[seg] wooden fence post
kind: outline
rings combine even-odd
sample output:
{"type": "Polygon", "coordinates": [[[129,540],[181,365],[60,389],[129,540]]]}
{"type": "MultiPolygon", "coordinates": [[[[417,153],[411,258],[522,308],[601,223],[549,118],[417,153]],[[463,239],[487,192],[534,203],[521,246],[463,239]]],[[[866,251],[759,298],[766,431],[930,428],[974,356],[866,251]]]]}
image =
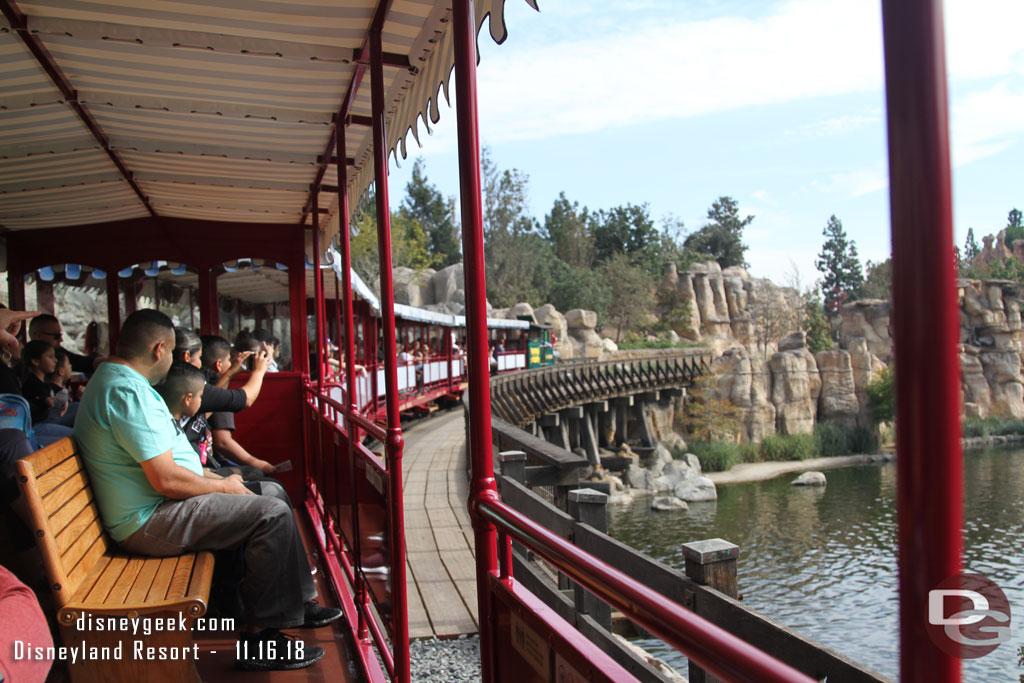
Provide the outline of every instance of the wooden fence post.
{"type": "MultiPolygon", "coordinates": [[[[577,522],[586,524],[603,533],[607,533],[607,516],[606,507],[608,499],[608,494],[589,488],[582,488],[568,491],[568,512],[577,522]]],[[[576,612],[587,614],[609,632],[611,629],[611,610],[610,606],[577,584],[572,583],[576,612]]]]}
{"type": "Polygon", "coordinates": [[[525,485],[526,481],[526,453],[520,450],[511,450],[509,451],[503,451],[498,454],[498,458],[500,465],[500,471],[502,475],[513,479],[519,483],[525,485]]]}
{"type": "MultiPolygon", "coordinates": [[[[732,598],[737,598],[737,561],[739,553],[739,546],[718,538],[682,544],[682,551],[685,561],[685,572],[688,577],[701,584],[706,585],[732,598]]],[[[716,683],[720,680],[689,661],[689,683],[716,683]]]]}

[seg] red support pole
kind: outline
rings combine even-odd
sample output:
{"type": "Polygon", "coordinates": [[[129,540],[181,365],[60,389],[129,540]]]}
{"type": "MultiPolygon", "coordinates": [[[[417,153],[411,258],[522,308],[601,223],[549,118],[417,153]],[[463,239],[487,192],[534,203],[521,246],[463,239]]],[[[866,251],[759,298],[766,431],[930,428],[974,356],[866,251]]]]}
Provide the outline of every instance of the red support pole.
{"type": "MultiPolygon", "coordinates": [[[[25,287],[25,278],[24,273],[10,266],[8,272],[9,294],[8,306],[11,310],[20,311],[26,310],[25,287]]],[[[27,330],[28,324],[21,326],[17,337],[23,344],[27,339],[27,330]]]]}
{"type": "Polygon", "coordinates": [[[316,341],[316,361],[318,369],[318,392],[322,395],[325,378],[324,347],[323,291],[320,264],[320,235],[318,201],[318,192],[313,192],[312,229],[312,257],[314,280],[314,298],[316,341]]]}
{"type": "Polygon", "coordinates": [[[118,275],[116,271],[111,270],[107,272],[106,280],[107,288],[108,325],[109,350],[111,355],[116,354],[117,342],[121,325],[120,316],[120,292],[119,288],[118,275]]]}
{"type": "Polygon", "coordinates": [[[125,309],[126,315],[130,315],[136,311],[137,307],[137,288],[136,290],[137,277],[134,271],[128,278],[124,280],[123,286],[125,299],[125,309]]]}
{"type": "Polygon", "coordinates": [[[468,444],[472,470],[469,508],[475,535],[481,658],[481,680],[495,681],[490,609],[487,591],[489,575],[498,572],[498,560],[495,527],[481,515],[477,506],[481,499],[498,499],[493,469],[487,328],[486,323],[486,284],[483,239],[476,73],[476,19],[472,0],[453,0],[459,163],[465,273],[467,333],[466,351],[469,363],[470,444],[468,444]]]}
{"type": "MultiPolygon", "coordinates": [[[[354,445],[360,441],[360,429],[350,417],[359,413],[359,409],[355,378],[354,303],[351,274],[351,256],[346,148],[346,133],[343,120],[338,116],[335,120],[339,218],[339,240],[342,258],[340,275],[345,305],[344,318],[344,336],[345,380],[348,396],[345,425],[348,434],[347,453],[351,491],[352,528],[356,530],[352,538],[354,558],[361,558],[361,534],[359,530],[359,500],[355,460],[356,450],[354,445]]],[[[362,572],[354,571],[354,588],[357,605],[366,604],[367,597],[362,572]]],[[[357,616],[356,632],[359,638],[366,638],[368,634],[364,614],[360,610],[357,616]]]]}
{"type": "Polygon", "coordinates": [[[960,370],[958,361],[959,321],[954,271],[950,167],[942,5],[940,0],[883,0],[883,6],[893,258],[893,326],[896,390],[897,458],[897,508],[899,540],[900,633],[901,681],[959,682],[960,661],[935,647],[926,630],[929,591],[959,572],[962,543],[962,462],[960,418],[960,370]]]}
{"type": "Polygon", "coordinates": [[[296,246],[296,259],[288,265],[289,293],[289,305],[292,345],[292,359],[293,369],[308,376],[311,371],[307,323],[306,300],[306,284],[304,254],[304,231],[296,231],[296,238],[298,242],[296,246]]]}
{"type": "Polygon", "coordinates": [[[410,681],[408,619],[406,585],[404,518],[402,475],[403,442],[400,424],[394,308],[394,297],[387,171],[387,151],[382,52],[382,23],[375,22],[369,33],[373,150],[374,161],[381,293],[380,300],[384,342],[383,355],[385,372],[387,435],[386,451],[390,494],[391,585],[393,612],[393,626],[392,643],[395,661],[394,680],[405,683],[410,681]]]}
{"type": "Polygon", "coordinates": [[[216,289],[216,278],[212,270],[207,268],[198,272],[199,305],[200,313],[200,329],[202,334],[219,334],[219,308],[216,289]]]}

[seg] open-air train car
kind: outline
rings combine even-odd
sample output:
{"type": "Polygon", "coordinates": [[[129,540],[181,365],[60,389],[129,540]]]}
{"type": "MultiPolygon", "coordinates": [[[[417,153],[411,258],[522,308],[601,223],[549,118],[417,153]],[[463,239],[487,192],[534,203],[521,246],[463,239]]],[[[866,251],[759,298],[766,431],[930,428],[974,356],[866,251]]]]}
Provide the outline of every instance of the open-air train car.
{"type": "MultiPolygon", "coordinates": [[[[507,550],[513,537],[720,678],[748,680],[802,680],[797,672],[725,633],[525,519],[499,499],[493,477],[476,78],[476,37],[485,20],[493,39],[504,40],[503,0],[184,1],[0,0],[0,227],[5,237],[11,308],[24,308],[25,274],[56,264],[83,264],[103,271],[108,293],[122,292],[119,270],[157,261],[188,265],[195,277],[199,328],[204,334],[220,331],[227,315],[245,318],[249,308],[222,312],[220,298],[237,275],[224,267],[247,258],[287,286],[287,336],[293,369],[267,378],[260,401],[239,416],[238,431],[259,456],[273,461],[297,450],[298,467],[284,481],[310,516],[367,680],[409,681],[400,412],[403,404],[391,260],[387,166],[390,153],[404,156],[407,137],[440,116],[438,102],[454,68],[466,290],[466,329],[472,492],[483,679],[509,680],[523,673],[498,665],[512,655],[512,623],[527,621],[558,660],[589,669],[592,680],[625,680],[624,671],[587,665],[600,656],[576,630],[540,605],[513,576],[507,550]],[[378,339],[355,325],[370,302],[355,295],[349,260],[349,216],[372,183],[379,218],[380,344],[358,356],[354,339],[378,339]],[[332,399],[323,372],[310,374],[309,342],[314,341],[313,365],[323,364],[333,315],[346,364],[343,396],[367,396],[354,367],[361,359],[376,363],[369,403],[378,406],[373,420],[356,404],[332,399]],[[341,254],[338,292],[305,266],[331,245],[341,254]],[[385,444],[383,457],[362,446],[366,433],[385,444]],[[352,304],[332,313],[331,299],[352,304]]],[[[957,681],[959,661],[932,644],[926,622],[928,591],[959,570],[961,499],[959,388],[942,9],[939,0],[883,0],[890,157],[898,417],[901,669],[905,681],[957,681]]],[[[114,339],[122,317],[121,295],[108,297],[108,325],[114,339]]],[[[642,55],[624,55],[648,69],[642,55]]]]}

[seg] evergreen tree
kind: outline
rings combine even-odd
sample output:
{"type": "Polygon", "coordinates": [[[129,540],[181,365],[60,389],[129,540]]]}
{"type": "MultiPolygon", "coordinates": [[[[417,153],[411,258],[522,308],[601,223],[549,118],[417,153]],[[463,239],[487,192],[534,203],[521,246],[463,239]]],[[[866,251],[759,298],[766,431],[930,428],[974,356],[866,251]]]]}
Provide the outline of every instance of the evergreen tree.
{"type": "Polygon", "coordinates": [[[618,253],[611,256],[604,265],[602,271],[611,295],[607,308],[608,317],[615,319],[619,332],[616,339],[618,343],[621,332],[645,317],[649,312],[654,300],[651,290],[652,283],[650,275],[643,269],[633,264],[626,254],[618,253]]]}
{"type": "Polygon", "coordinates": [[[813,353],[826,350],[834,349],[834,343],[831,337],[831,330],[830,325],[824,314],[824,308],[817,290],[809,290],[803,295],[804,301],[804,325],[807,336],[806,341],[808,349],[813,353]]]}
{"type": "MultiPolygon", "coordinates": [[[[891,257],[884,261],[875,263],[869,260],[865,264],[866,277],[860,291],[860,296],[869,299],[887,299],[891,298],[892,278],[892,261],[891,257]]],[[[958,255],[959,251],[954,247],[958,255]]]]}
{"type": "Polygon", "coordinates": [[[489,150],[484,147],[481,158],[484,208],[484,228],[488,299],[495,307],[507,307],[524,301],[539,305],[545,301],[550,290],[555,258],[548,243],[535,228],[535,222],[529,214],[527,194],[528,176],[516,169],[502,171],[491,161],[489,150]]]}
{"type": "Polygon", "coordinates": [[[1024,227],[1024,216],[1020,210],[1013,208],[1008,215],[1008,222],[1007,227],[1024,227]]]}
{"type": "Polygon", "coordinates": [[[634,265],[638,265],[653,274],[660,268],[661,241],[658,230],[649,214],[648,204],[636,205],[628,204],[597,212],[593,229],[596,257],[599,262],[606,262],[618,254],[626,255],[634,265]]]}
{"type": "MultiPolygon", "coordinates": [[[[429,253],[427,236],[418,222],[409,217],[403,210],[391,214],[391,233],[392,267],[402,266],[419,269],[435,266],[437,257],[429,253]]],[[[370,287],[380,276],[376,208],[371,191],[366,208],[351,225],[354,234],[351,238],[351,252],[352,266],[370,287]]]]}
{"type": "Polygon", "coordinates": [[[860,294],[864,278],[855,243],[848,239],[840,220],[832,215],[822,233],[827,239],[815,263],[816,268],[823,274],[822,290],[825,298],[825,309],[829,315],[834,315],[845,301],[856,299],[860,294]]]}
{"type": "Polygon", "coordinates": [[[544,217],[544,231],[556,257],[571,267],[578,268],[592,268],[595,257],[595,241],[593,233],[592,218],[587,208],[580,209],[577,201],[570,204],[564,192],[560,192],[559,197],[555,200],[550,213],[544,217]]]}
{"type": "Polygon", "coordinates": [[[746,267],[745,254],[747,247],[742,241],[742,230],[755,219],[751,214],[741,219],[737,202],[729,196],[722,196],[708,209],[707,216],[710,222],[704,225],[701,229],[687,237],[684,243],[684,248],[710,256],[724,268],[737,265],[746,267]]]}
{"type": "Polygon", "coordinates": [[[967,234],[964,248],[962,254],[963,261],[968,265],[980,254],[981,250],[974,236],[973,227],[970,227],[967,234]]]}
{"type": "Polygon", "coordinates": [[[436,187],[428,183],[424,170],[423,158],[418,158],[414,164],[410,181],[406,186],[406,196],[401,205],[401,210],[406,217],[418,223],[426,235],[430,253],[435,256],[439,268],[458,263],[461,259],[458,229],[455,224],[452,204],[446,201],[436,187]]]}
{"type": "Polygon", "coordinates": [[[1013,242],[1019,239],[1024,239],[1024,221],[1022,221],[1022,212],[1015,208],[1009,212],[1006,226],[1004,236],[1006,246],[1012,253],[1013,249],[1013,242]]]}

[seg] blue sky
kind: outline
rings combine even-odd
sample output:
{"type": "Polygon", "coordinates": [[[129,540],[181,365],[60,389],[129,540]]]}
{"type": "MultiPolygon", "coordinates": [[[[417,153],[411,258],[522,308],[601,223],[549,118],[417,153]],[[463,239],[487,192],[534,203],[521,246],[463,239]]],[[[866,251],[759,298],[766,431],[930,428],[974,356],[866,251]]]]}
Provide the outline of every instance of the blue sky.
{"type": "MultiPolygon", "coordinates": [[[[529,176],[531,211],[541,220],[560,191],[591,209],[648,202],[654,218],[677,217],[689,232],[703,226],[707,208],[720,195],[731,195],[754,220],[745,233],[752,275],[786,282],[796,267],[805,286],[820,277],[812,264],[824,238],[820,234],[830,215],[839,216],[864,260],[882,260],[890,254],[880,6],[879,0],[786,0],[779,2],[746,2],[739,0],[621,0],[614,2],[540,0],[540,14],[520,0],[507,0],[505,14],[510,37],[499,47],[483,31],[479,72],[481,139],[500,168],[518,168],[529,176]]],[[[1019,0],[947,0],[945,7],[952,132],[955,232],[960,245],[970,225],[978,236],[1001,230],[1011,207],[1024,207],[1024,174],[1019,166],[1024,137],[1024,3],[1019,0]]],[[[428,179],[447,196],[458,195],[455,114],[442,103],[441,119],[419,149],[409,136],[409,158],[391,172],[392,201],[401,201],[415,156],[424,157],[428,179]]]]}

